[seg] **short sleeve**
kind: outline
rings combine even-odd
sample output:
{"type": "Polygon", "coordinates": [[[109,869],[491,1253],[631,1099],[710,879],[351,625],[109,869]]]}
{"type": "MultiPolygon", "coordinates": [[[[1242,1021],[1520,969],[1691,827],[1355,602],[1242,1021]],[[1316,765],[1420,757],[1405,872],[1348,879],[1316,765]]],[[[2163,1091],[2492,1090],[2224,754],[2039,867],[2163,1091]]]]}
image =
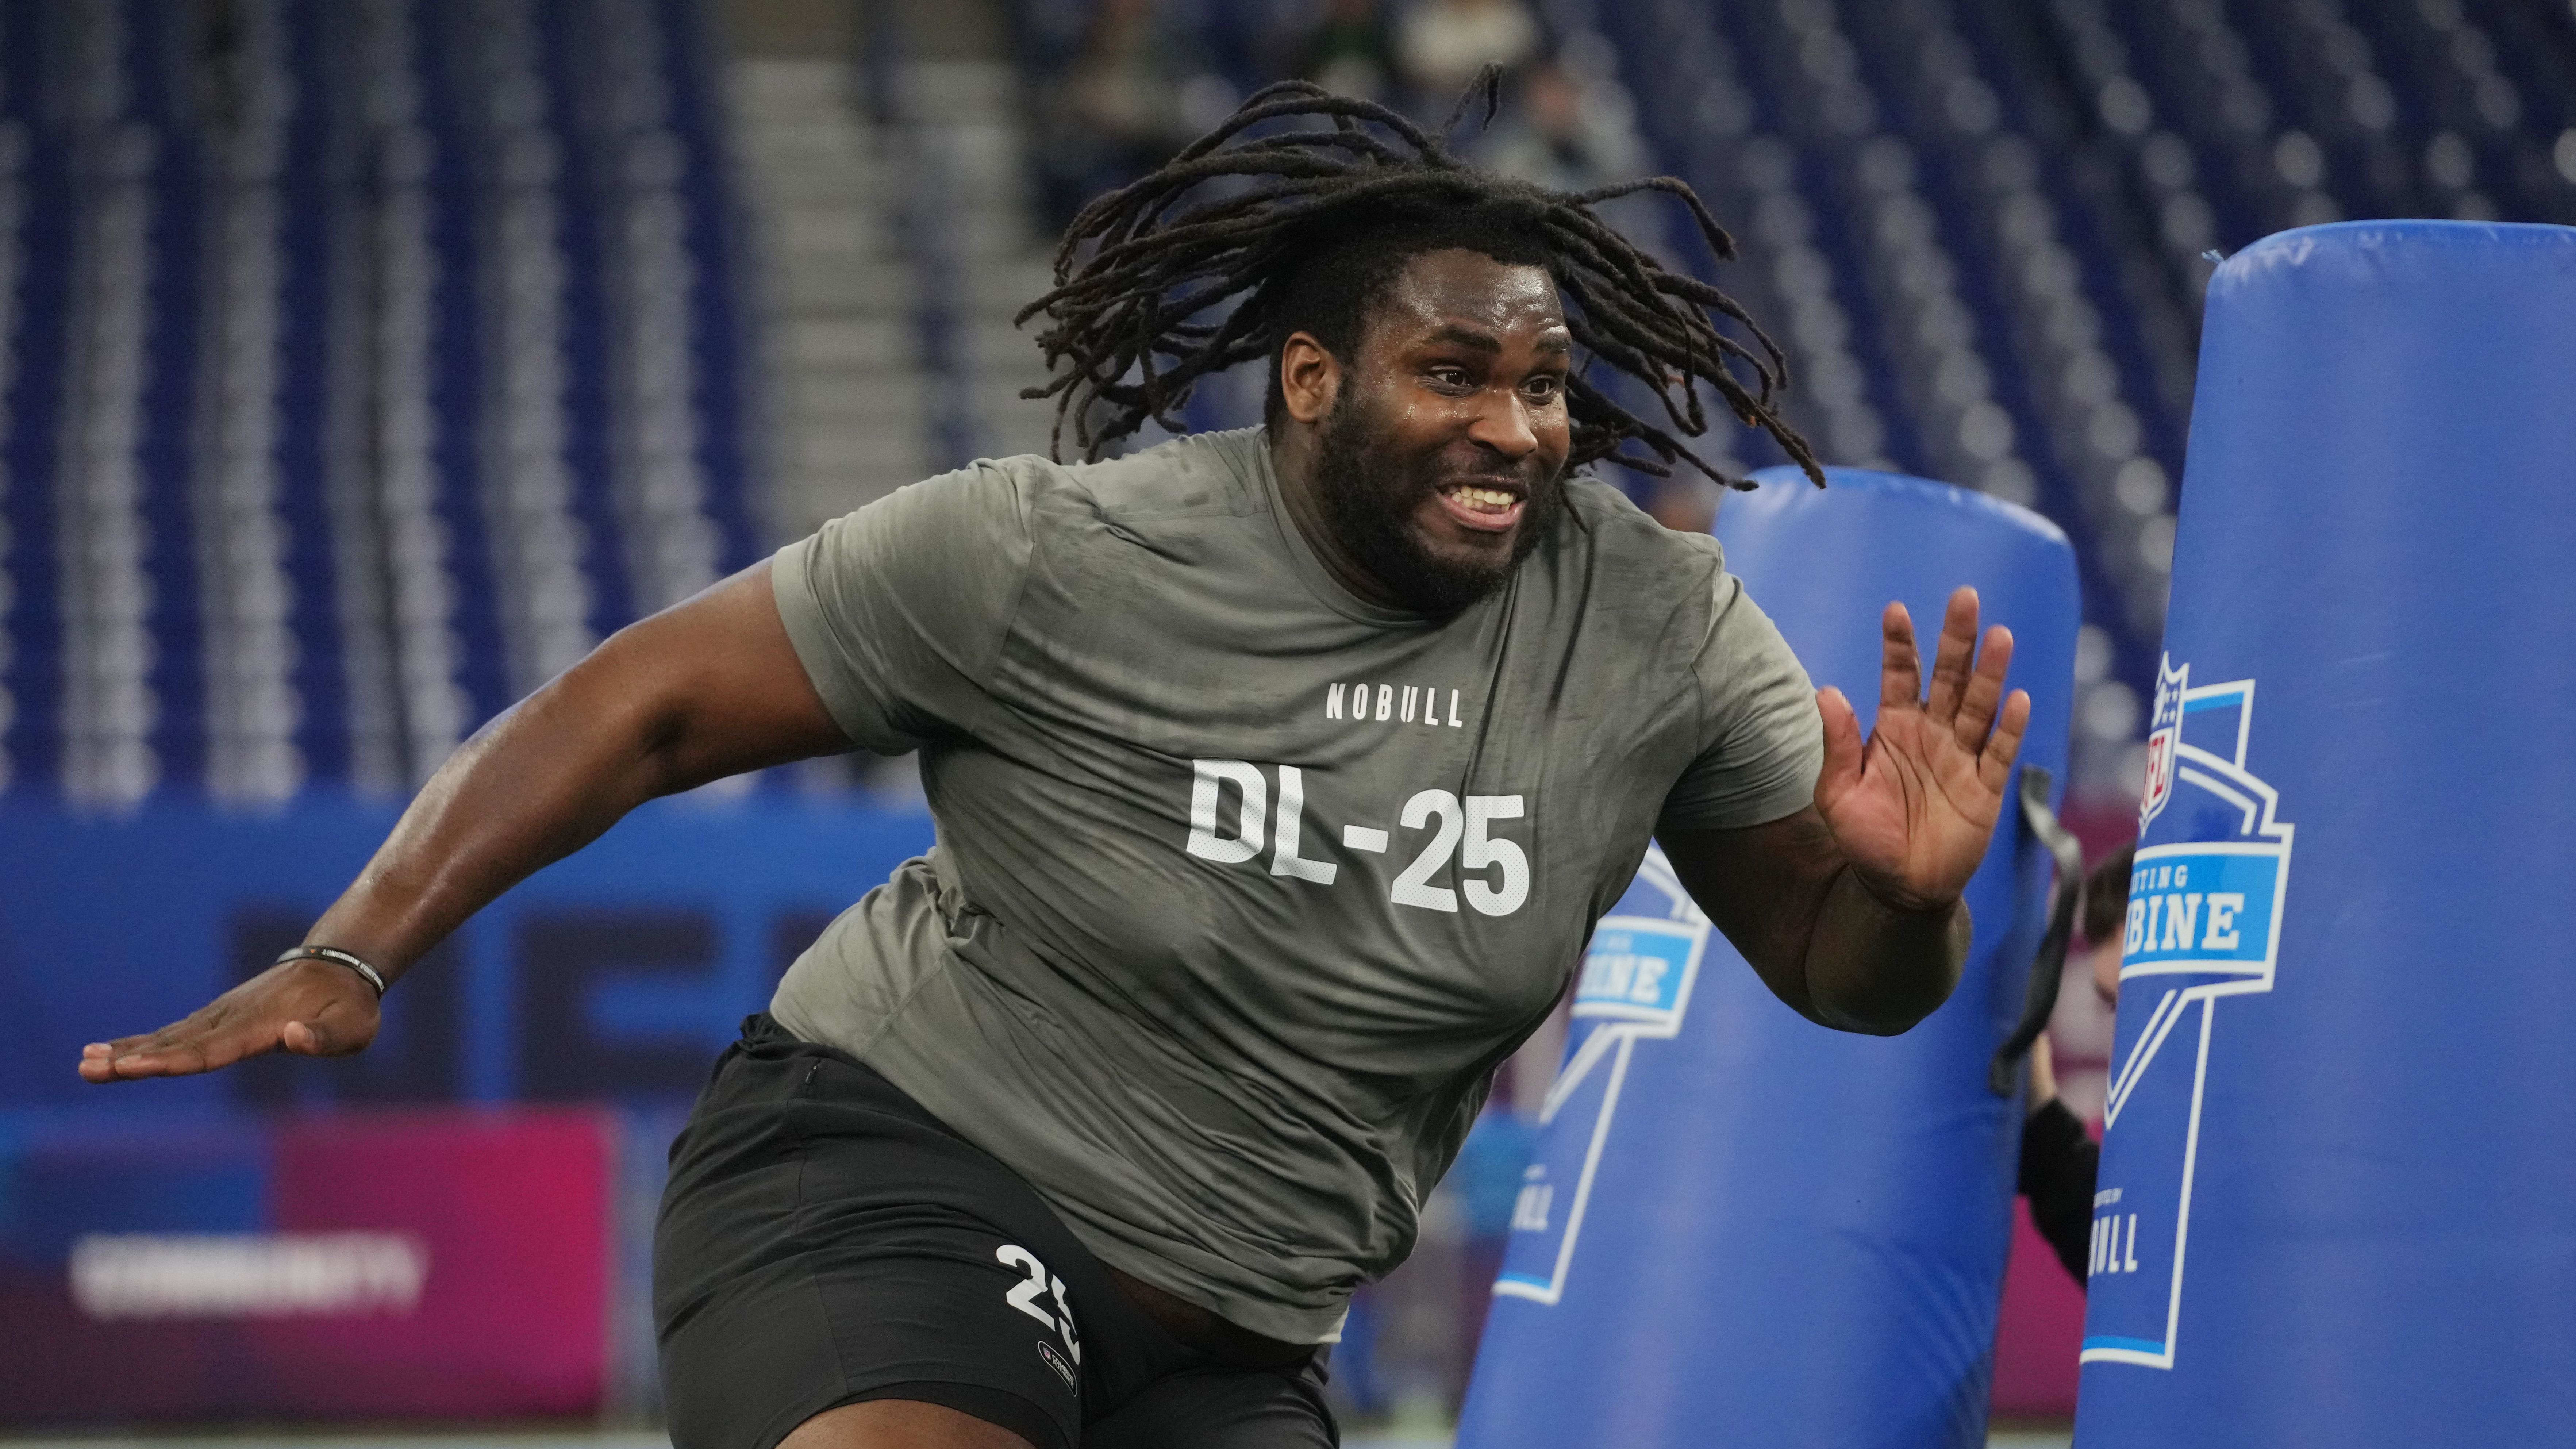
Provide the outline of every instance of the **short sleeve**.
{"type": "Polygon", "coordinates": [[[908,486],[832,522],[773,556],[772,581],[781,617],[798,657],[833,718],[856,745],[881,754],[900,754],[946,732],[969,730],[989,701],[986,689],[1028,569],[1031,552],[1024,481],[1010,463],[983,463],[908,486]]]}
{"type": "Polygon", "coordinates": [[[1821,723],[1808,675],[1775,626],[1733,575],[1716,571],[1711,622],[1695,663],[1703,706],[1702,749],[1667,795],[1657,830],[1738,829],[1784,818],[1811,802],[1823,755],[1821,723]]]}

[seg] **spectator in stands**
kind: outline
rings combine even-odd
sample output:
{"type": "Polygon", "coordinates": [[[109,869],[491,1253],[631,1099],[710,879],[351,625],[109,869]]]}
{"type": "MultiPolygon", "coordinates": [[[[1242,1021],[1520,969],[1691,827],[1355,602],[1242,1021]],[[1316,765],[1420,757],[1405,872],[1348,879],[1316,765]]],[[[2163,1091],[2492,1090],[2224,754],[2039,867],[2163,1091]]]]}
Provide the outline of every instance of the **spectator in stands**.
{"type": "MultiPolygon", "coordinates": [[[[2048,1040],[2044,1033],[2032,1046],[2029,1104],[2020,1157],[2019,1190],[2029,1198],[2033,1223],[2080,1285],[2085,1281],[2099,1150],[2082,1121],[2058,1098],[2048,1040]]],[[[2122,933],[2135,848],[2124,844],[2093,869],[2082,888],[2082,930],[2093,987],[2106,1003],[2116,1003],[2123,946],[2122,933]]]]}
{"type": "Polygon", "coordinates": [[[1392,101],[1399,70],[1392,27],[1378,0],[1327,0],[1320,21],[1293,46],[1295,74],[1340,95],[1382,102],[1392,101]]]}
{"type": "Polygon", "coordinates": [[[1408,82],[1419,90],[1427,104],[1444,109],[1490,63],[1512,70],[1537,54],[1541,38],[1538,25],[1520,0],[1425,0],[1405,18],[1398,37],[1398,54],[1408,82]]]}
{"type": "Polygon", "coordinates": [[[1708,533],[1714,525],[1719,495],[1719,487],[1699,478],[1675,476],[1652,480],[1643,503],[1646,512],[1668,528],[1688,533],[1708,533]]]}
{"type": "Polygon", "coordinates": [[[1643,170],[1643,148],[1633,125],[1633,103],[1618,85],[1591,84],[1555,59],[1533,66],[1521,81],[1523,104],[1516,110],[1517,121],[1492,131],[1477,148],[1479,162],[1489,169],[1556,190],[1581,191],[1643,170]]]}
{"type": "Polygon", "coordinates": [[[1236,98],[1229,86],[1184,43],[1178,30],[1162,21],[1157,0],[1101,0],[1079,49],[1042,104],[1052,123],[1040,128],[1038,164],[1044,201],[1054,223],[1060,227],[1091,197],[1145,175],[1232,108],[1236,98]]]}

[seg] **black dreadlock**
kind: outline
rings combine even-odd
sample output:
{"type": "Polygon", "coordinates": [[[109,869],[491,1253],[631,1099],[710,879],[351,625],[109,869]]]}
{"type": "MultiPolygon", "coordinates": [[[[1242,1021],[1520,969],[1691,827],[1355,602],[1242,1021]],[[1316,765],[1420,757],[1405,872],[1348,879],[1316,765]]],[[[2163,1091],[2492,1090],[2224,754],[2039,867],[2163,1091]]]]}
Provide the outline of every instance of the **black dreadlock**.
{"type": "MultiPolygon", "coordinates": [[[[1156,172],[1090,202],[1070,224],[1055,258],[1055,288],[1017,314],[1018,323],[1043,313],[1051,324],[1038,339],[1054,377],[1023,396],[1058,399],[1053,434],[1057,455],[1068,416],[1086,461],[1151,421],[1181,432],[1175,413],[1202,377],[1277,353],[1292,298],[1314,298],[1316,286],[1298,284],[1361,246],[1378,254],[1353,293],[1374,293],[1394,274],[1386,260],[1449,245],[1496,252],[1497,261],[1543,263],[1569,305],[1567,323],[1578,348],[1652,388],[1675,432],[1698,438],[1708,426],[1697,382],[1713,387],[1740,421],[1768,432],[1819,487],[1825,480],[1813,450],[1772,404],[1788,380],[1785,356],[1734,300],[1711,285],[1664,268],[1596,215],[1595,205],[1647,190],[1680,198],[1718,260],[1734,259],[1734,243],[1686,183],[1657,176],[1566,194],[1472,169],[1449,152],[1448,138],[1478,98],[1489,122],[1497,103],[1498,71],[1488,68],[1435,136],[1386,107],[1292,80],[1267,86],[1156,172]],[[1246,132],[1290,116],[1326,116],[1333,127],[1247,137],[1246,132]],[[1760,351],[1717,329],[1708,309],[1741,324],[1760,351]],[[1212,198],[1182,204],[1198,187],[1225,181],[1212,198]]],[[[1579,374],[1569,379],[1572,467],[1605,458],[1658,477],[1680,462],[1736,489],[1754,486],[1719,473],[1671,433],[1630,413],[1579,374]],[[1619,452],[1629,438],[1642,442],[1654,458],[1619,452]]],[[[1372,295],[1351,295],[1321,304],[1355,317],[1372,295]]],[[[1346,341],[1317,333],[1330,349],[1346,341]]]]}

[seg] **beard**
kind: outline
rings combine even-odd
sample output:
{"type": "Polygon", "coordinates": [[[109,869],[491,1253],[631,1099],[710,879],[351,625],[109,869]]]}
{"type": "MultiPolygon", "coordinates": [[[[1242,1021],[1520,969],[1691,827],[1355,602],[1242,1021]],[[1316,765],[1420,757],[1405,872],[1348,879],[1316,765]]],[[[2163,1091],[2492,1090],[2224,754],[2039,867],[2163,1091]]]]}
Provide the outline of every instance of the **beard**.
{"type": "Polygon", "coordinates": [[[1517,466],[1499,461],[1493,468],[1462,470],[1444,461],[1445,443],[1410,453],[1398,451],[1372,410],[1346,394],[1320,429],[1311,475],[1324,524],[1342,550],[1410,610],[1437,618],[1456,614],[1496,590],[1543,540],[1553,534],[1564,508],[1563,469],[1547,470],[1533,456],[1517,466]],[[1453,485],[1507,482],[1526,496],[1507,558],[1435,551],[1415,521],[1418,510],[1442,489],[1453,485]]]}

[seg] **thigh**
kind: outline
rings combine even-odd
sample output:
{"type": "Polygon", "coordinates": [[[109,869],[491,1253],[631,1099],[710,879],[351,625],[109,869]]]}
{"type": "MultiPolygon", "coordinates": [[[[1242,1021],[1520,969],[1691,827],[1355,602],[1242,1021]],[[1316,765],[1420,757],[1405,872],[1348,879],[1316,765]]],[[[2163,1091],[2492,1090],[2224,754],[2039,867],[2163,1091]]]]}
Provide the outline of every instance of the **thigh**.
{"type": "Polygon", "coordinates": [[[1159,1380],[1084,1431],[1080,1449],[1338,1449],[1338,1431],[1322,1393],[1323,1373],[1321,1362],[1299,1371],[1209,1369],[1179,1373],[1159,1380]]]}
{"type": "Polygon", "coordinates": [[[782,1441],[778,1449],[1034,1449],[1029,1440],[992,1424],[944,1406],[924,1402],[886,1399],[842,1405],[807,1420],[782,1441]]]}
{"type": "MultiPolygon", "coordinates": [[[[675,1449],[766,1449],[815,1416],[840,1405],[889,1400],[938,1405],[1009,1431],[1039,1449],[1072,1449],[1082,1414],[1077,1370],[1059,1323],[1025,1311],[1027,1277],[1014,1267],[960,1261],[963,1254],[940,1252],[917,1257],[877,1256],[858,1263],[812,1253],[794,1255],[713,1297],[700,1312],[664,1332],[660,1348],[668,1418],[675,1449]]],[[[1015,1247],[987,1229],[959,1228],[958,1247],[992,1261],[996,1249],[1015,1247]]]]}
{"type": "Polygon", "coordinates": [[[881,1099],[862,1068],[797,1052],[736,1054],[719,1072],[674,1150],[673,1170],[655,1240],[656,1312],[669,1423],[677,1449],[766,1449],[824,1412],[846,1404],[901,1401],[937,1405],[1003,1429],[1041,1449],[1071,1449],[1081,1424],[1080,1345],[1052,1257],[1060,1223],[1022,1220],[1028,1204],[988,1178],[994,1166],[930,1125],[907,1121],[902,1098],[881,1099]]]}

